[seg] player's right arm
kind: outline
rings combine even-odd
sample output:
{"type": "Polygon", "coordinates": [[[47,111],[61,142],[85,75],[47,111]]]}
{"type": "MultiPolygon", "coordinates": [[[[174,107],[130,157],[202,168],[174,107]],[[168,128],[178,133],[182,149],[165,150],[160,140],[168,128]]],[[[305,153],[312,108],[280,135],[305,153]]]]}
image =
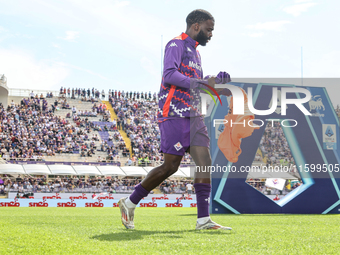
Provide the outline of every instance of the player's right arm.
{"type": "Polygon", "coordinates": [[[184,51],[184,45],[183,41],[179,40],[171,40],[167,45],[165,50],[164,61],[164,71],[163,73],[164,83],[166,83],[180,87],[188,89],[190,88],[190,77],[184,75],[184,74],[180,73],[179,69],[182,61],[182,55],[184,51]]]}
{"type": "Polygon", "coordinates": [[[164,83],[166,83],[187,89],[200,87],[207,88],[206,84],[214,88],[216,83],[215,76],[208,77],[204,79],[195,78],[191,78],[183,74],[179,71],[182,60],[182,56],[185,49],[183,41],[174,39],[169,42],[166,46],[165,50],[164,63],[164,74],[163,72],[164,83]]]}
{"type": "Polygon", "coordinates": [[[198,82],[207,82],[207,80],[203,80],[195,78],[191,78],[183,74],[179,71],[182,60],[182,56],[184,51],[184,42],[181,40],[175,40],[170,41],[167,45],[165,50],[164,63],[164,70],[163,74],[164,82],[169,84],[188,89],[203,86],[198,82]]]}

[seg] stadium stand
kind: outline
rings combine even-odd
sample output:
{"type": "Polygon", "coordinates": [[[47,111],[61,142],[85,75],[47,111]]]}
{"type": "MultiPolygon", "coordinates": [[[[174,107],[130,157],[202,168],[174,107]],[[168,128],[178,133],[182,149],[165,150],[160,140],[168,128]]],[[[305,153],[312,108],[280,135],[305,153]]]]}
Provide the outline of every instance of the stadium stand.
{"type": "MultiPolygon", "coordinates": [[[[37,170],[42,164],[52,166],[57,163],[68,165],[83,164],[81,165],[95,164],[99,165],[112,164],[127,166],[158,166],[163,159],[158,151],[160,138],[156,119],[157,107],[156,94],[135,92],[112,91],[108,94],[95,89],[70,89],[62,88],[57,92],[42,93],[31,91],[26,91],[26,96],[9,97],[10,104],[6,107],[0,104],[0,163],[27,164],[25,169],[32,165],[37,170]],[[100,101],[105,98],[109,101],[100,101]]],[[[26,175],[22,171],[23,181],[16,180],[21,176],[16,173],[10,172],[0,177],[0,193],[10,192],[94,192],[130,192],[137,179],[133,174],[121,178],[132,178],[123,180],[124,185],[118,185],[122,180],[116,183],[110,177],[98,176],[89,178],[89,174],[80,175],[74,178],[68,177],[61,177],[65,183],[56,188],[50,184],[56,185],[55,180],[57,175],[35,172],[26,175]],[[88,178],[91,185],[80,182],[75,183],[73,178],[80,179],[88,178]],[[92,180],[96,180],[101,177],[100,183],[107,183],[103,186],[92,185],[92,180]]],[[[160,191],[170,194],[181,190],[177,179],[170,181],[172,189],[168,184],[161,186],[160,191]]],[[[182,163],[189,163],[191,158],[187,154],[182,163]]],[[[178,177],[187,176],[181,173],[178,177]]]]}
{"type": "MultiPolygon", "coordinates": [[[[23,98],[19,105],[12,100],[8,108],[1,108],[1,119],[16,118],[13,124],[21,126],[32,123],[25,117],[32,114],[39,127],[43,124],[43,129],[34,127],[32,132],[32,125],[28,125],[23,132],[16,140],[9,128],[8,120],[3,123],[6,136],[0,137],[6,146],[2,153],[6,160],[24,160],[66,162],[75,162],[79,161],[88,162],[114,162],[125,165],[156,166],[163,160],[162,155],[158,152],[160,137],[156,119],[157,107],[156,94],[133,92],[128,93],[113,91],[108,94],[95,89],[61,88],[59,94],[55,92],[44,94],[29,92],[29,98],[23,98]],[[47,124],[47,131],[45,125],[50,122],[62,129],[57,132],[51,127],[47,124]],[[39,131],[47,132],[48,137],[52,142],[47,140],[39,131]],[[24,149],[28,145],[35,145],[30,150],[24,149]],[[100,97],[108,98],[109,102],[101,101],[100,97]],[[28,133],[29,138],[23,136],[28,133]],[[12,150],[8,144],[13,145],[12,150]],[[14,139],[14,143],[8,140],[14,139]]],[[[192,162],[190,155],[186,155],[182,163],[188,163],[192,162]]]]}
{"type": "Polygon", "coordinates": [[[8,94],[7,79],[4,74],[0,74],[0,103],[4,104],[2,105],[7,105],[8,103],[8,94]]]}
{"type": "MultiPolygon", "coordinates": [[[[131,148],[132,152],[138,159],[138,164],[147,164],[151,161],[162,161],[163,159],[162,155],[159,151],[160,139],[160,133],[157,122],[157,117],[158,105],[156,100],[146,99],[148,100],[140,100],[132,98],[121,98],[109,96],[109,101],[118,117],[117,123],[117,127],[125,131],[131,142],[131,148]]],[[[190,155],[186,154],[182,162],[192,162],[190,155]]]]}
{"type": "MultiPolygon", "coordinates": [[[[132,193],[134,186],[141,182],[141,178],[120,179],[108,177],[81,177],[75,176],[71,177],[57,176],[54,178],[23,176],[18,175],[16,178],[0,177],[0,195],[4,195],[9,192],[24,194],[27,193],[94,193],[92,192],[101,193],[132,193]]],[[[182,194],[186,193],[186,185],[191,182],[191,180],[179,179],[171,179],[163,182],[159,187],[160,191],[165,194],[182,194]]]]}
{"type": "Polygon", "coordinates": [[[4,178],[4,182],[0,187],[0,194],[5,194],[6,192],[33,193],[62,193],[95,192],[102,193],[100,192],[117,193],[131,193],[133,190],[135,185],[137,185],[141,180],[140,178],[132,179],[104,178],[99,177],[85,178],[75,176],[73,177],[56,176],[56,177],[52,179],[48,179],[45,177],[40,177],[22,176],[18,175],[13,181],[9,178],[4,178]]]}
{"type": "MultiPolygon", "coordinates": [[[[0,166],[0,193],[3,194],[10,192],[31,193],[44,193],[48,192],[61,193],[93,192],[126,193],[132,192],[133,188],[152,168],[134,167],[120,167],[109,165],[105,166],[67,165],[51,165],[29,164],[20,165],[18,164],[6,164],[0,166]]],[[[181,184],[191,182],[190,177],[185,168],[180,168],[171,178],[166,184],[160,185],[159,193],[162,191],[168,194],[177,193],[183,193],[180,187],[181,184]],[[171,190],[168,184],[171,184],[171,190]]]]}
{"type": "MultiPolygon", "coordinates": [[[[23,162],[30,163],[55,163],[72,164],[79,163],[83,165],[113,163],[119,166],[157,166],[163,161],[162,155],[159,151],[160,135],[156,117],[158,109],[156,93],[111,90],[107,93],[96,89],[74,88],[62,88],[58,92],[36,93],[29,91],[27,95],[19,100],[9,97],[9,104],[7,108],[0,104],[0,164],[8,162],[17,163],[23,162]]],[[[280,165],[295,166],[295,163],[279,123],[275,122],[274,126],[267,125],[253,164],[271,166],[280,165]]],[[[253,178],[246,181],[253,187],[264,193],[268,193],[268,189],[264,186],[266,180],[253,178]]],[[[287,193],[302,183],[295,167],[289,173],[300,181],[287,184],[283,194],[287,193]]],[[[177,185],[171,189],[167,181],[162,187],[162,192],[177,192],[184,188],[177,185]]],[[[193,165],[192,159],[189,154],[185,154],[182,164],[193,165]]],[[[340,115],[340,107],[338,106],[335,111],[340,115]]],[[[278,191],[271,190],[272,194],[278,191]]]]}
{"type": "Polygon", "coordinates": [[[302,184],[301,178],[295,166],[295,162],[290,150],[288,143],[284,135],[284,134],[279,122],[274,122],[274,126],[270,121],[266,127],[263,135],[261,139],[260,145],[254,160],[253,165],[263,165],[267,167],[272,166],[272,167],[279,166],[288,166],[289,171],[286,175],[286,183],[284,189],[280,191],[276,189],[265,187],[266,177],[258,178],[254,178],[254,176],[248,175],[247,183],[255,188],[264,194],[277,195],[275,194],[285,195],[287,194],[297,187],[302,184]]]}
{"type": "Polygon", "coordinates": [[[26,160],[69,161],[79,161],[80,156],[91,157],[95,154],[99,158],[114,160],[118,153],[110,155],[112,151],[116,148],[116,142],[122,140],[115,129],[111,129],[109,137],[114,137],[114,145],[111,140],[111,146],[108,146],[107,141],[100,139],[100,127],[105,129],[109,124],[110,113],[104,109],[103,104],[96,102],[79,101],[78,99],[52,98],[38,98],[36,94],[33,98],[25,98],[21,100],[20,104],[16,104],[12,101],[9,107],[5,109],[2,105],[0,106],[1,134],[1,154],[5,159],[26,160]],[[28,145],[33,145],[29,150],[28,145]],[[28,118],[31,114],[34,118],[28,118]],[[97,119],[97,123],[92,121],[97,119]]]}
{"type": "Polygon", "coordinates": [[[285,165],[295,165],[295,161],[291,154],[289,146],[279,122],[274,122],[274,126],[269,122],[266,127],[265,131],[260,143],[260,149],[264,158],[265,163],[269,165],[276,165],[280,164],[285,165]]]}

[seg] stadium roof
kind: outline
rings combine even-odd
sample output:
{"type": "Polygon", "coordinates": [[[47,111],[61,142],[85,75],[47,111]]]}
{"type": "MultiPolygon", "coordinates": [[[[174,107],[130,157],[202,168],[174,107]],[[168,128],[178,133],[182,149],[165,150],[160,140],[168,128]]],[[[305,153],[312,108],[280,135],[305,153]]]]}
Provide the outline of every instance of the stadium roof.
{"type": "MultiPolygon", "coordinates": [[[[53,165],[33,164],[24,164],[26,165],[18,164],[0,164],[0,174],[19,174],[42,175],[95,175],[118,176],[146,176],[147,174],[154,167],[147,168],[147,170],[140,167],[122,167],[106,165],[106,166],[77,165],[72,166],[72,165],[57,164],[53,165]]],[[[186,177],[182,172],[179,171],[172,176],[176,177],[186,177]]]]}
{"type": "Polygon", "coordinates": [[[61,165],[48,165],[49,169],[51,170],[51,174],[54,175],[77,175],[77,174],[73,168],[69,165],[65,165],[59,164],[61,165]]]}
{"type": "Polygon", "coordinates": [[[180,167],[179,169],[185,176],[186,177],[195,177],[190,175],[190,171],[191,167],[180,167]]]}
{"type": "Polygon", "coordinates": [[[26,174],[38,175],[42,175],[51,174],[51,172],[47,166],[48,165],[39,165],[35,164],[35,165],[30,164],[28,165],[23,165],[24,171],[25,169],[26,174]]]}
{"type": "Polygon", "coordinates": [[[154,167],[144,167],[142,168],[147,171],[148,174],[152,169],[156,168],[154,167]]]}
{"type": "Polygon", "coordinates": [[[119,176],[126,176],[126,174],[122,171],[120,167],[114,166],[97,166],[97,168],[102,174],[103,175],[110,176],[114,175],[119,176]]]}
{"type": "Polygon", "coordinates": [[[170,176],[173,177],[188,177],[182,172],[184,171],[181,171],[180,169],[172,175],[170,176]]]}
{"type": "MultiPolygon", "coordinates": [[[[0,164],[0,174],[18,174],[41,175],[89,175],[91,176],[95,175],[118,176],[135,176],[133,177],[141,176],[145,176],[155,167],[144,167],[132,166],[122,167],[106,165],[106,166],[77,165],[72,166],[68,165],[58,164],[54,165],[32,164],[0,164]]],[[[255,179],[278,178],[294,180],[298,178],[289,173],[283,171],[279,172],[261,171],[254,171],[248,173],[247,179],[255,179]]],[[[193,177],[193,172],[192,174],[189,167],[180,167],[177,172],[170,177],[193,177]]]]}
{"type": "Polygon", "coordinates": [[[76,171],[78,175],[102,175],[96,167],[97,166],[83,165],[76,165],[74,166],[73,167],[75,171],[76,171]]]}
{"type": "Polygon", "coordinates": [[[1,164],[0,167],[0,174],[25,174],[25,172],[22,166],[23,165],[9,164],[1,164]]]}
{"type": "Polygon", "coordinates": [[[130,166],[128,167],[121,167],[121,168],[126,175],[129,176],[146,176],[147,172],[146,170],[145,170],[141,167],[134,166],[130,166]]]}

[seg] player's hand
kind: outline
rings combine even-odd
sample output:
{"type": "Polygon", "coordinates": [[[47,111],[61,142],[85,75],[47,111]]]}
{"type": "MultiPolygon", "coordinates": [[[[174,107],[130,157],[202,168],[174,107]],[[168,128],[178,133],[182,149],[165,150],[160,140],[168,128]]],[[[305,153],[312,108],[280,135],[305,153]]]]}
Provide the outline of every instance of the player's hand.
{"type": "Polygon", "coordinates": [[[209,76],[208,81],[208,85],[214,87],[215,87],[216,81],[216,76],[209,76]]]}
{"type": "Polygon", "coordinates": [[[215,76],[206,76],[205,79],[207,79],[209,85],[216,89],[216,92],[220,95],[229,96],[231,95],[231,91],[229,89],[225,88],[215,88],[215,85],[218,84],[222,84],[230,82],[230,76],[228,73],[224,72],[220,72],[217,77],[215,76]]]}
{"type": "Polygon", "coordinates": [[[229,83],[231,80],[230,75],[226,72],[222,71],[224,72],[221,71],[221,73],[220,71],[216,78],[216,84],[222,84],[229,83]]]}

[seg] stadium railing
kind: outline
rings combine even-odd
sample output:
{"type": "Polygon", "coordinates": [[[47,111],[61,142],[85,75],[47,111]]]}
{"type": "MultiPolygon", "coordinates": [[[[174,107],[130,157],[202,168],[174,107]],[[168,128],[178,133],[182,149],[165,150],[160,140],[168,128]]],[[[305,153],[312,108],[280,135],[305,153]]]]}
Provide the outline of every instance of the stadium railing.
{"type": "MultiPolygon", "coordinates": [[[[25,189],[21,190],[12,188],[8,189],[7,187],[7,191],[17,193],[17,192],[24,193],[94,193],[92,192],[100,193],[104,193],[109,192],[109,187],[107,186],[108,187],[99,188],[95,187],[87,188],[59,188],[47,189],[49,188],[40,188],[40,190],[32,189],[25,189]]],[[[133,190],[131,189],[127,189],[128,186],[123,186],[127,188],[118,187],[113,193],[124,194],[129,194],[133,192],[133,190]]]]}
{"type": "MultiPolygon", "coordinates": [[[[19,163],[23,163],[34,164],[35,161],[38,164],[70,164],[68,165],[77,164],[101,164],[103,163],[108,164],[112,164],[122,166],[139,166],[144,167],[148,166],[152,167],[156,167],[163,163],[163,161],[156,161],[150,160],[149,163],[144,162],[138,165],[138,161],[132,162],[132,164],[128,164],[128,159],[118,160],[101,160],[99,161],[94,158],[89,158],[91,159],[86,158],[85,160],[81,157],[79,161],[72,161],[68,162],[62,161],[53,161],[53,159],[49,160],[41,159],[37,159],[29,158],[25,159],[19,158],[7,158],[6,161],[4,159],[0,160],[1,165],[3,160],[3,164],[7,162],[16,164],[19,163]]],[[[190,166],[194,165],[194,162],[186,162],[182,161],[180,165],[185,165],[190,166]]]]}
{"type": "Polygon", "coordinates": [[[27,89],[19,89],[11,88],[13,89],[9,89],[9,95],[7,96],[16,96],[25,97],[29,97],[31,92],[33,91],[33,93],[38,95],[39,97],[42,93],[45,98],[47,94],[52,92],[54,96],[58,96],[59,95],[59,91],[53,90],[45,90],[27,89]]]}

